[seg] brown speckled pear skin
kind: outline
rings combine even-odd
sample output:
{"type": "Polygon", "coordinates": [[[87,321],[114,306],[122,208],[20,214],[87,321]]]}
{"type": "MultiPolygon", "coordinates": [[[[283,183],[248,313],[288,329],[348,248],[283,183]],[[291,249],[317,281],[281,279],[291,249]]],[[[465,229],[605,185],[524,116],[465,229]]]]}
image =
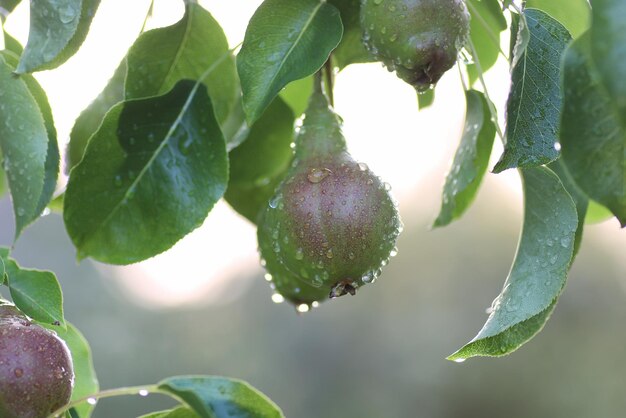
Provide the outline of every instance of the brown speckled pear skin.
{"type": "Polygon", "coordinates": [[[363,41],[368,50],[391,71],[396,71],[397,76],[420,91],[424,91],[436,83],[446,71],[453,66],[461,49],[466,43],[469,36],[469,14],[464,0],[362,0],[361,15],[361,25],[363,32],[363,41]]]}
{"type": "Polygon", "coordinates": [[[57,409],[69,402],[72,391],[74,376],[71,355],[65,343],[52,332],[32,323],[13,306],[4,305],[0,307],[0,418],[44,418],[57,409]]]}
{"type": "Polygon", "coordinates": [[[374,280],[394,249],[401,226],[397,210],[386,185],[363,164],[357,162],[348,154],[341,130],[341,120],[330,107],[325,95],[317,90],[311,97],[303,124],[296,137],[294,163],[261,217],[258,230],[258,239],[261,255],[272,278],[274,289],[294,304],[308,304],[355,291],[359,287],[374,280]]]}

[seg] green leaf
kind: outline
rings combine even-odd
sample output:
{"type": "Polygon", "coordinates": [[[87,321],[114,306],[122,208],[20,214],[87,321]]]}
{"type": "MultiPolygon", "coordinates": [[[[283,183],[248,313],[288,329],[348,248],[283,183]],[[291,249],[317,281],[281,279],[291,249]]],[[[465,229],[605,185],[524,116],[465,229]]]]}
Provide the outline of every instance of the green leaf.
{"type": "Polygon", "coordinates": [[[21,1],[22,0],[0,0],[0,8],[4,9],[5,10],[7,14],[11,13],[14,9],[21,1]]]}
{"type": "MultiPolygon", "coordinates": [[[[26,74],[20,76],[26,85],[29,91],[35,100],[40,111],[43,117],[48,139],[46,159],[44,169],[44,181],[42,191],[35,213],[41,214],[50,201],[55,190],[59,173],[60,157],[57,139],[57,134],[53,119],[52,110],[48,101],[46,93],[38,82],[32,75],[26,74]]],[[[7,62],[14,70],[17,65],[17,57],[12,53],[8,51],[1,52],[7,62]]]]}
{"type": "Polygon", "coordinates": [[[511,68],[516,67],[519,61],[524,55],[530,39],[530,33],[526,19],[524,14],[511,13],[510,38],[509,51],[511,66],[511,68]]]}
{"type": "Polygon", "coordinates": [[[103,90],[89,106],[83,110],[76,120],[70,134],[70,141],[68,145],[66,157],[68,171],[80,161],[89,140],[101,124],[107,112],[116,104],[124,100],[124,85],[127,69],[126,57],[120,63],[109,81],[103,90]]]}
{"type": "Polygon", "coordinates": [[[24,228],[38,217],[41,212],[41,200],[47,189],[49,173],[46,163],[52,142],[48,138],[47,124],[36,100],[24,79],[13,76],[13,68],[5,61],[6,54],[1,54],[0,59],[0,144],[3,157],[3,166],[7,176],[12,198],[16,222],[15,238],[19,237],[24,228]]]}
{"type": "Polygon", "coordinates": [[[198,418],[199,416],[192,409],[182,406],[174,409],[156,412],[141,416],[140,418],[198,418]]]}
{"type": "Polygon", "coordinates": [[[435,96],[435,88],[431,88],[423,92],[417,92],[418,110],[422,110],[429,107],[433,104],[435,96]]]}
{"type": "Polygon", "coordinates": [[[344,69],[347,65],[355,63],[364,63],[377,61],[366,49],[362,40],[362,31],[360,23],[360,0],[330,0],[330,3],[334,5],[339,11],[344,29],[341,41],[335,50],[333,51],[334,65],[340,69],[344,69]]]}
{"type": "Polygon", "coordinates": [[[228,179],[228,163],[224,139],[215,118],[211,102],[203,85],[185,79],[177,84],[171,92],[159,97],[127,101],[114,106],[107,114],[101,126],[89,142],[82,161],[71,171],[64,202],[64,217],[67,230],[77,249],[79,258],[89,256],[104,262],[116,264],[128,264],[151,257],[164,251],[201,224],[214,204],[223,196],[228,179]]]}
{"type": "Polygon", "coordinates": [[[3,34],[4,40],[5,50],[9,51],[13,53],[18,57],[22,54],[23,50],[23,49],[20,43],[15,38],[8,34],[4,28],[3,29],[3,34]]]}
{"type": "Polygon", "coordinates": [[[307,77],[289,83],[280,93],[279,95],[291,108],[297,117],[301,116],[304,112],[308,104],[311,95],[313,91],[313,77],[307,77]]]}
{"type": "Polygon", "coordinates": [[[32,0],[30,10],[30,26],[28,40],[16,71],[20,73],[24,73],[56,68],[67,60],[78,51],[86,37],[93,18],[101,0],[32,0]]]}
{"type": "Polygon", "coordinates": [[[8,257],[3,257],[8,284],[11,296],[17,308],[32,318],[40,322],[49,324],[58,323],[65,328],[65,323],[63,315],[63,298],[60,286],[53,272],[21,268],[16,261],[8,257]]]}
{"type": "Polygon", "coordinates": [[[475,356],[501,356],[511,353],[539,332],[547,320],[565,284],[573,253],[575,236],[578,222],[576,210],[574,203],[558,178],[552,171],[544,167],[521,169],[525,202],[524,223],[516,257],[503,289],[490,308],[491,314],[482,329],[474,339],[448,358],[452,360],[461,360],[475,356]]]}
{"type": "Polygon", "coordinates": [[[280,418],[284,416],[278,406],[263,394],[244,381],[220,377],[206,376],[179,376],[165,379],[159,383],[159,389],[172,394],[186,402],[201,418],[280,418]]]}
{"type": "Polygon", "coordinates": [[[595,65],[610,96],[620,110],[622,119],[626,119],[626,75],[626,3],[622,0],[593,0],[591,39],[591,52],[595,65]]]}
{"type": "Polygon", "coordinates": [[[324,0],[265,0],[254,14],[249,23],[241,50],[237,58],[237,67],[242,86],[244,111],[250,124],[260,117],[265,109],[284,86],[290,82],[311,75],[322,66],[341,39],[343,30],[339,11],[324,0]]]}
{"type": "Polygon", "coordinates": [[[293,151],[290,146],[294,137],[294,127],[295,117],[293,112],[280,97],[277,97],[252,127],[246,141],[230,152],[230,180],[225,196],[226,201],[238,212],[255,223],[261,210],[266,207],[273,194],[276,187],[281,181],[289,166],[293,157],[293,151]]]}
{"type": "Polygon", "coordinates": [[[578,186],[575,182],[564,163],[562,158],[560,158],[548,165],[548,166],[559,178],[563,185],[575,204],[578,217],[578,225],[575,236],[573,259],[575,258],[581,245],[585,221],[589,204],[589,198],[578,186]]]}
{"type": "Polygon", "coordinates": [[[595,224],[600,223],[612,218],[614,216],[610,210],[596,202],[590,199],[585,219],[585,224],[595,224]]]}
{"type": "Polygon", "coordinates": [[[587,30],[590,24],[591,10],[588,0],[526,0],[526,7],[542,10],[553,18],[561,23],[569,32],[574,38],[578,38],[583,33],[587,30]]]}
{"type": "Polygon", "coordinates": [[[443,192],[442,206],[439,215],[432,226],[437,227],[448,225],[452,221],[461,217],[473,201],[480,185],[487,168],[495,136],[495,126],[491,119],[491,115],[487,101],[483,93],[474,90],[466,91],[466,116],[464,133],[456,153],[451,167],[446,179],[443,192]]]}
{"type": "MultiPolygon", "coordinates": [[[[67,326],[65,330],[60,327],[47,324],[40,324],[45,327],[56,332],[60,338],[64,340],[70,350],[72,358],[75,377],[71,400],[74,401],[84,398],[99,391],[99,384],[93,364],[92,353],[88,342],[78,329],[70,323],[66,323],[67,326]]],[[[83,402],[73,408],[81,418],[88,418],[95,407],[85,402],[83,402]]]]}
{"type": "MultiPolygon", "coordinates": [[[[468,0],[466,3],[470,12],[471,17],[470,22],[470,37],[478,56],[473,59],[478,59],[482,71],[485,72],[494,65],[498,58],[500,51],[500,35],[507,27],[502,8],[498,0],[468,0]]],[[[471,86],[478,78],[478,71],[475,64],[471,64],[467,66],[471,86]]]]}
{"type": "Polygon", "coordinates": [[[591,56],[592,46],[589,35],[585,34],[578,39],[567,49],[563,61],[563,79],[564,93],[562,117],[560,131],[563,160],[576,183],[590,198],[607,207],[619,220],[622,226],[626,226],[626,121],[612,100],[593,64],[591,56]]]}
{"type": "Polygon", "coordinates": [[[548,163],[558,158],[559,154],[555,146],[557,139],[557,130],[560,117],[561,97],[559,78],[561,56],[571,37],[565,28],[558,22],[542,11],[534,9],[526,9],[525,14],[530,36],[526,50],[519,58],[512,70],[512,85],[507,104],[507,139],[504,152],[493,171],[497,173],[513,167],[532,167],[548,163]]]}
{"type": "Polygon", "coordinates": [[[212,101],[218,121],[224,122],[235,102],[237,79],[234,58],[229,50],[227,40],[222,29],[210,13],[197,4],[188,1],[184,17],[174,25],[149,31],[139,37],[128,53],[128,72],[125,86],[127,99],[133,99],[161,95],[171,90],[176,83],[183,79],[199,80],[205,83],[212,101]]]}

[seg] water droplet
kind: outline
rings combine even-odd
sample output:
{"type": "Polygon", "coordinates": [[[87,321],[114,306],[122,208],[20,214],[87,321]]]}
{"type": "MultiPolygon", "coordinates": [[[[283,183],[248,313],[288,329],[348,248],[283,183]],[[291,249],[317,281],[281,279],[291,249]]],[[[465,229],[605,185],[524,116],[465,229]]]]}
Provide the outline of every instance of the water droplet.
{"type": "Polygon", "coordinates": [[[465,362],[466,359],[460,358],[456,359],[453,361],[456,363],[461,363],[465,362]]]}
{"type": "Polygon", "coordinates": [[[357,164],[360,171],[367,171],[369,167],[368,166],[366,163],[361,162],[357,164]]]}
{"type": "Polygon", "coordinates": [[[316,308],[320,306],[318,305],[320,305],[318,301],[313,301],[315,302],[312,302],[311,306],[312,308],[316,308]]]}
{"type": "Polygon", "coordinates": [[[374,280],[374,275],[372,271],[368,272],[361,277],[362,282],[365,283],[372,283],[374,280]]]}
{"type": "Polygon", "coordinates": [[[391,186],[390,184],[385,182],[383,185],[383,186],[386,191],[390,191],[391,190],[391,186]]]}
{"type": "Polygon", "coordinates": [[[97,403],[97,399],[92,397],[87,399],[87,403],[91,405],[96,405],[97,403]]]}
{"type": "Polygon", "coordinates": [[[283,303],[285,299],[284,298],[281,294],[277,293],[273,293],[271,297],[272,301],[273,302],[277,304],[283,303]]]}
{"type": "Polygon", "coordinates": [[[334,258],[333,257],[333,253],[332,249],[328,249],[326,253],[326,257],[330,259],[334,258]]]}
{"type": "Polygon", "coordinates": [[[571,238],[565,237],[563,238],[562,238],[560,242],[562,247],[567,248],[570,244],[571,240],[569,239],[571,238]]]}
{"type": "Polygon", "coordinates": [[[390,255],[390,257],[394,257],[397,256],[398,252],[398,251],[397,247],[395,247],[391,250],[390,255]]]}
{"type": "Polygon", "coordinates": [[[302,248],[298,248],[296,251],[295,256],[296,260],[303,260],[304,256],[304,252],[303,252],[302,248]]]}
{"type": "Polygon", "coordinates": [[[76,11],[73,7],[68,4],[68,5],[59,9],[59,19],[61,22],[66,24],[72,22],[76,17],[76,11]]]}
{"type": "Polygon", "coordinates": [[[350,260],[354,260],[355,258],[355,254],[352,252],[349,253],[349,258],[350,260]]]}
{"type": "Polygon", "coordinates": [[[265,280],[269,282],[271,282],[273,278],[271,274],[267,273],[264,276],[265,280]]]}
{"type": "Polygon", "coordinates": [[[140,397],[141,396],[144,397],[148,395],[149,394],[148,390],[144,389],[140,389],[138,393],[140,397]]]}
{"type": "Polygon", "coordinates": [[[309,311],[310,310],[310,306],[307,304],[301,304],[297,306],[296,310],[300,313],[305,313],[309,311]]]}
{"type": "Polygon", "coordinates": [[[384,1],[382,0],[373,0],[373,1],[375,5],[379,5],[384,1]]]}
{"type": "Polygon", "coordinates": [[[325,168],[320,169],[316,168],[312,168],[309,172],[307,176],[307,178],[310,182],[315,184],[321,182],[332,173],[329,169],[325,168]]]}

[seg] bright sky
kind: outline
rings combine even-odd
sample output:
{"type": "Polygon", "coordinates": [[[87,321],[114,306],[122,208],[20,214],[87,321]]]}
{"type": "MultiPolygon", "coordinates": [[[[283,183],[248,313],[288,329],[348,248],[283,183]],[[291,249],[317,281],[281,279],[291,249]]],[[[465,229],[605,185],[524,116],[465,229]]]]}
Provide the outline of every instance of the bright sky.
{"type": "MultiPolygon", "coordinates": [[[[437,87],[436,101],[432,107],[418,113],[415,93],[410,87],[377,64],[352,65],[337,76],[335,95],[336,109],[345,121],[344,131],[350,150],[356,159],[366,162],[372,170],[392,185],[405,224],[422,222],[418,227],[427,227],[423,219],[433,220],[438,207],[443,176],[460,137],[464,115],[464,98],[457,71],[453,69],[446,74],[437,87]]],[[[128,267],[98,266],[104,274],[113,277],[132,294],[135,301],[148,306],[175,306],[185,303],[226,303],[237,297],[246,287],[247,281],[242,279],[261,272],[257,255],[255,228],[220,201],[201,227],[182,240],[171,250],[150,260],[128,267]]],[[[90,33],[81,50],[59,69],[36,74],[47,93],[52,106],[61,145],[64,149],[75,118],[101,90],[140,31],[150,0],[104,0],[93,22],[90,33]]],[[[243,41],[247,22],[261,0],[207,0],[199,2],[221,23],[232,47],[243,41]]],[[[521,197],[518,177],[513,169],[497,176],[488,174],[490,187],[497,187],[507,194],[508,207],[515,207],[521,213],[521,197]]],[[[172,24],[183,15],[182,1],[155,0],[154,17],[148,22],[148,28],[172,24]]],[[[486,76],[490,89],[493,101],[500,106],[506,101],[508,83],[508,69],[503,61],[486,76]]],[[[7,29],[23,43],[27,40],[28,2],[22,2],[7,23],[7,29]]],[[[612,222],[607,230],[607,239],[626,244],[623,234],[615,234],[616,225],[612,222]]],[[[501,148],[497,139],[492,159],[500,156],[501,148]]]]}

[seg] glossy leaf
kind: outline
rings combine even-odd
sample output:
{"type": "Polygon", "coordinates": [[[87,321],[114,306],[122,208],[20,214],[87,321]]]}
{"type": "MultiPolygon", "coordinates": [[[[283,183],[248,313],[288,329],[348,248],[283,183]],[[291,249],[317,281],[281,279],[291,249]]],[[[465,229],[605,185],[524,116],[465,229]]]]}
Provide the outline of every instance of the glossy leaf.
{"type": "Polygon", "coordinates": [[[76,120],[70,134],[70,141],[68,145],[66,156],[68,171],[78,163],[83,155],[89,139],[96,132],[103,120],[107,112],[116,104],[124,100],[124,85],[127,69],[126,58],[124,58],[119,65],[103,90],[89,106],[83,110],[76,120]]]}
{"type": "MultiPolygon", "coordinates": [[[[50,201],[55,190],[59,173],[60,157],[57,139],[57,134],[53,119],[52,110],[48,101],[46,93],[38,82],[32,75],[25,74],[20,76],[26,85],[29,91],[35,100],[39,110],[43,117],[48,139],[46,159],[44,169],[44,181],[42,190],[35,213],[39,214],[42,213],[50,201]]],[[[3,51],[2,55],[13,70],[17,65],[18,59],[16,55],[9,51],[3,51]]]]}
{"type": "Polygon", "coordinates": [[[62,64],[75,54],[82,44],[86,37],[93,18],[101,0],[32,0],[30,10],[30,26],[28,40],[16,71],[20,73],[25,73],[55,68],[62,64]]]}
{"type": "Polygon", "coordinates": [[[510,168],[519,167],[532,167],[548,163],[558,158],[559,154],[555,146],[560,115],[561,97],[559,78],[561,56],[571,37],[565,28],[558,22],[542,11],[534,9],[526,9],[525,16],[530,36],[527,47],[512,69],[512,85],[507,104],[507,129],[505,150],[493,171],[497,173],[510,168]]]}
{"type": "MultiPolygon", "coordinates": [[[[502,7],[498,0],[468,0],[466,3],[471,16],[470,23],[470,37],[478,56],[473,59],[478,59],[482,71],[485,72],[494,65],[498,58],[500,51],[500,34],[507,28],[507,24],[503,14],[502,7]]],[[[478,78],[478,70],[475,64],[470,64],[467,67],[471,86],[478,78]]]]}
{"type": "Polygon", "coordinates": [[[145,32],[137,40],[128,52],[128,71],[125,88],[126,99],[133,99],[161,95],[171,90],[174,85],[182,79],[201,80],[207,86],[218,120],[223,123],[236,100],[236,72],[234,59],[229,50],[228,43],[222,29],[210,13],[194,2],[187,2],[185,16],[174,25],[145,32]]]}
{"type": "Polygon", "coordinates": [[[265,0],[256,11],[249,23],[241,50],[237,58],[237,66],[243,93],[243,106],[248,122],[252,123],[261,116],[263,112],[280,90],[290,82],[311,75],[321,67],[341,40],[343,30],[339,11],[324,0],[265,0]]]}
{"type": "Polygon", "coordinates": [[[574,240],[578,222],[575,204],[556,175],[546,167],[521,169],[525,202],[524,223],[516,257],[503,289],[499,296],[493,302],[490,315],[482,329],[475,338],[451,356],[450,360],[461,360],[475,356],[502,356],[514,351],[540,331],[547,320],[564,286],[574,250],[574,240]]]}
{"type": "Polygon", "coordinates": [[[575,204],[578,217],[578,226],[576,231],[575,238],[573,258],[577,255],[579,249],[582,241],[586,216],[589,205],[589,198],[578,186],[575,182],[564,163],[562,158],[559,159],[549,164],[548,166],[559,178],[563,185],[575,204]]]}
{"type": "MultiPolygon", "coordinates": [[[[40,324],[56,332],[60,338],[66,342],[71,353],[75,377],[71,400],[74,401],[84,398],[99,391],[99,384],[93,364],[91,349],[88,342],[78,329],[70,323],[66,323],[66,329],[56,326],[51,326],[47,324],[40,324]]],[[[88,418],[95,407],[85,402],[83,402],[73,408],[80,418],[88,418]]]]}
{"type": "Polygon", "coordinates": [[[159,389],[172,394],[181,399],[202,418],[280,418],[284,417],[279,407],[263,394],[247,383],[239,380],[220,377],[206,376],[179,376],[166,379],[159,383],[159,389]]]}
{"type": "Polygon", "coordinates": [[[553,18],[561,23],[575,39],[587,30],[590,24],[591,10],[588,0],[526,0],[526,7],[542,10],[553,18]]]}
{"type": "Polygon", "coordinates": [[[15,238],[19,236],[25,227],[39,216],[41,207],[40,203],[44,190],[44,182],[47,177],[47,171],[46,162],[49,151],[49,144],[47,127],[37,102],[23,78],[14,77],[12,68],[5,59],[4,53],[0,57],[0,146],[3,156],[3,166],[8,178],[16,221],[15,238]]]}
{"type": "Polygon", "coordinates": [[[463,135],[445,182],[441,210],[433,226],[437,227],[444,226],[456,219],[460,218],[470,205],[475,197],[487,168],[495,136],[495,126],[492,120],[487,100],[481,92],[471,90],[466,92],[466,115],[463,135]]]}
{"type": "Polygon", "coordinates": [[[626,119],[626,75],[626,3],[622,0],[593,0],[591,39],[591,51],[595,65],[610,96],[621,112],[622,118],[626,119]]]}
{"type": "Polygon", "coordinates": [[[563,160],[576,183],[590,198],[609,208],[619,220],[622,226],[626,226],[626,121],[605,88],[592,62],[591,54],[592,46],[587,33],[575,41],[566,51],[563,62],[563,80],[564,92],[562,118],[560,131],[563,160]]]}
{"type": "Polygon", "coordinates": [[[37,321],[49,324],[58,323],[65,328],[63,313],[63,298],[60,286],[53,272],[21,268],[16,261],[8,257],[4,257],[3,260],[7,277],[7,281],[12,299],[18,309],[37,321]]]}
{"type": "Polygon", "coordinates": [[[127,101],[114,106],[107,114],[99,129],[90,140],[82,160],[71,172],[64,201],[64,217],[67,230],[78,250],[79,258],[90,256],[101,261],[116,264],[128,264],[154,256],[169,248],[203,222],[211,208],[224,193],[228,177],[228,164],[224,140],[214,115],[211,102],[203,85],[183,79],[166,95],[151,98],[127,101]]]}
{"type": "Polygon", "coordinates": [[[264,113],[262,117],[255,122],[246,141],[230,153],[230,180],[225,196],[228,203],[238,212],[255,224],[261,210],[265,208],[274,193],[275,188],[279,184],[287,170],[293,157],[293,151],[290,146],[294,138],[294,112],[278,96],[264,113]]]}
{"type": "Polygon", "coordinates": [[[195,413],[192,409],[182,406],[174,409],[156,412],[144,415],[138,418],[199,418],[199,415],[195,413]]]}
{"type": "Polygon", "coordinates": [[[362,40],[362,31],[360,23],[360,0],[330,0],[330,3],[334,5],[339,11],[344,29],[341,41],[335,50],[333,51],[334,65],[340,69],[345,68],[348,64],[373,62],[376,59],[366,49],[362,40]]]}

